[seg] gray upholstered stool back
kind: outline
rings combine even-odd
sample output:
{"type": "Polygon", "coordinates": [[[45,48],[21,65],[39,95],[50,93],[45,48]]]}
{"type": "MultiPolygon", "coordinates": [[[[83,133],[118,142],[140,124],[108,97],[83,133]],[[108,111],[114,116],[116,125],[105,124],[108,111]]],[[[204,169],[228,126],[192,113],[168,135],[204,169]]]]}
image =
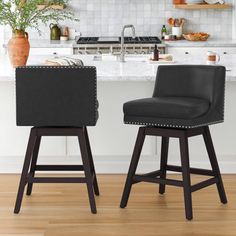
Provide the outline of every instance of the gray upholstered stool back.
{"type": "Polygon", "coordinates": [[[26,67],[20,67],[16,69],[16,98],[17,120],[17,125],[22,126],[73,126],[77,127],[86,126],[95,126],[98,116],[97,108],[96,77],[96,67],[54,67],[28,66],[26,67]]]}

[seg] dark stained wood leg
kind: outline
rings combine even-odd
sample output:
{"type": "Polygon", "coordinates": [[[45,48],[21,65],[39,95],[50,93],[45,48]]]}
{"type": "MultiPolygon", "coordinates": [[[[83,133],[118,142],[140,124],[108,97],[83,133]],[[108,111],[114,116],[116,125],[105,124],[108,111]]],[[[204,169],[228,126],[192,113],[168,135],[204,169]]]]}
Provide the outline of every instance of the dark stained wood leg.
{"type": "MultiPolygon", "coordinates": [[[[166,177],[166,169],[168,157],[169,138],[170,137],[162,137],[161,154],[161,158],[160,169],[161,173],[160,177],[161,179],[165,179],[166,177]]],[[[160,194],[164,194],[165,192],[165,184],[160,184],[159,187],[159,192],[160,194]]]]}
{"type": "Polygon", "coordinates": [[[215,151],[210,132],[208,125],[206,128],[205,126],[205,130],[203,135],[206,147],[210,161],[212,169],[215,175],[215,176],[218,180],[217,185],[218,191],[220,198],[221,202],[225,204],[227,203],[227,199],[221,175],[215,151]]]}
{"type": "Polygon", "coordinates": [[[145,127],[140,127],[139,130],[136,141],[132,157],[129,169],[128,174],[125,185],[121,201],[120,206],[121,208],[125,208],[127,205],[133,181],[133,177],[135,174],[138,164],[143,145],[145,138],[145,127]]]}
{"type": "Polygon", "coordinates": [[[21,206],[23,196],[26,183],[27,183],[27,177],[30,164],[32,157],[35,144],[36,140],[36,132],[35,128],[32,128],[31,130],[29,139],[27,149],[23,166],[23,168],[19,185],[18,192],[15,205],[14,212],[15,213],[19,213],[21,206]]]}
{"type": "Polygon", "coordinates": [[[78,137],[80,146],[82,162],[83,162],[84,169],[86,181],[88,193],[90,203],[91,211],[94,215],[95,214],[97,213],[93,187],[93,175],[92,171],[90,167],[90,163],[89,161],[87,145],[85,131],[86,130],[82,129],[80,131],[79,129],[78,137]]]}
{"type": "MultiPolygon", "coordinates": [[[[39,150],[40,145],[41,141],[41,136],[37,136],[36,139],[35,145],[34,147],[32,159],[31,164],[29,175],[30,176],[33,178],[35,174],[35,170],[37,162],[39,150]]],[[[32,191],[33,183],[28,183],[26,194],[27,196],[31,195],[32,191]]]]}
{"type": "MultiPolygon", "coordinates": [[[[179,140],[180,144],[181,160],[182,169],[183,183],[184,196],[185,206],[185,210],[186,218],[189,220],[191,220],[193,216],[192,209],[192,205],[191,186],[190,173],[189,158],[188,139],[186,135],[184,133],[183,137],[180,137],[179,140]]],[[[185,132],[184,130],[183,133],[185,132]]]]}
{"type": "Polygon", "coordinates": [[[95,195],[99,196],[99,190],[98,183],[97,179],[94,165],[93,158],[90,145],[89,138],[88,134],[87,127],[84,127],[85,136],[86,140],[86,143],[88,155],[88,159],[90,164],[90,168],[92,172],[92,173],[94,176],[93,186],[95,195]]]}

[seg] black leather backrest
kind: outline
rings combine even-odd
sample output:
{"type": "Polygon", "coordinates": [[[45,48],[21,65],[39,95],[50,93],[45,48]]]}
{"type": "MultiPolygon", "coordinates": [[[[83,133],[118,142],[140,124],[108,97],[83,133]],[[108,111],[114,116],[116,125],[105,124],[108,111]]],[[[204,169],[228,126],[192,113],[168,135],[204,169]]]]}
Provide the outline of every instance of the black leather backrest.
{"type": "Polygon", "coordinates": [[[68,67],[28,66],[26,67],[21,67],[16,69],[16,94],[17,116],[17,125],[44,126],[62,126],[95,125],[97,118],[97,108],[96,67],[68,67]]]}
{"type": "Polygon", "coordinates": [[[192,97],[207,99],[211,103],[219,99],[224,99],[225,70],[225,67],[221,66],[194,65],[173,65],[169,66],[159,66],[158,68],[156,82],[153,97],[171,96],[192,97]]]}

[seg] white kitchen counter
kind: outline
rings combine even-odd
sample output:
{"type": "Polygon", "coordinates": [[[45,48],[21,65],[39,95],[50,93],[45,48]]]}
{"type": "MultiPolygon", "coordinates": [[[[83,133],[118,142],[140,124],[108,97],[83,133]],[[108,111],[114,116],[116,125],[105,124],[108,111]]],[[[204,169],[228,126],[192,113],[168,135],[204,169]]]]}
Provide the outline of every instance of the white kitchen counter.
{"type": "MultiPolygon", "coordinates": [[[[163,44],[169,47],[236,47],[236,39],[224,39],[226,40],[218,39],[213,39],[209,38],[207,41],[203,42],[191,42],[186,40],[170,41],[164,41],[163,44]]],[[[77,46],[76,41],[74,40],[65,41],[55,40],[40,39],[38,40],[30,40],[30,44],[32,48],[52,48],[50,47],[57,48],[68,48],[68,47],[72,48],[76,48],[77,46]]]]}
{"type": "Polygon", "coordinates": [[[185,40],[170,41],[166,41],[163,43],[165,43],[167,47],[236,47],[236,41],[235,39],[217,40],[211,39],[206,40],[208,41],[198,42],[193,42],[185,40]]]}
{"type": "MultiPolygon", "coordinates": [[[[98,173],[127,173],[127,169],[129,165],[130,159],[137,134],[138,126],[123,124],[123,113],[122,108],[124,103],[130,100],[152,96],[157,67],[157,65],[150,64],[144,56],[139,62],[140,57],[124,63],[113,61],[107,57],[102,61],[93,61],[93,56],[78,56],[84,61],[85,65],[93,65],[97,67],[98,80],[97,89],[99,104],[99,119],[96,127],[89,127],[89,134],[96,167],[98,173]]],[[[16,105],[14,71],[10,65],[9,60],[7,55],[0,54],[0,172],[5,173],[19,173],[21,170],[28,139],[30,127],[20,127],[16,126],[16,105]]],[[[211,129],[222,172],[229,173],[236,173],[236,154],[234,133],[236,129],[236,111],[235,107],[236,95],[236,82],[226,82],[225,115],[225,124],[211,126],[211,129]]],[[[50,164],[54,163],[67,164],[76,164],[80,163],[78,143],[77,139],[73,137],[45,137],[42,141],[42,147],[40,150],[39,162],[42,164],[50,164]]],[[[157,168],[160,150],[160,139],[155,137],[147,137],[144,146],[142,159],[143,163],[140,167],[139,172],[148,172],[157,168]]],[[[193,166],[207,168],[209,167],[209,161],[206,157],[206,151],[200,137],[190,141],[190,148],[191,162],[193,166]]],[[[221,62],[228,69],[233,70],[227,72],[227,81],[236,81],[236,55],[224,55],[221,62]]],[[[205,54],[201,57],[194,58],[188,54],[181,57],[175,56],[176,64],[205,64],[205,54]]],[[[171,140],[170,155],[170,163],[175,164],[179,163],[179,153],[178,140],[171,140]]],[[[30,65],[40,65],[48,56],[30,56],[28,63],[30,65]]]]}
{"type": "MultiPolygon", "coordinates": [[[[111,56],[104,56],[103,61],[94,61],[94,55],[74,55],[70,57],[74,57],[79,58],[83,60],[85,65],[96,66],[97,70],[97,76],[99,81],[153,81],[155,80],[158,64],[152,64],[147,60],[151,55],[129,56],[127,57],[127,61],[124,63],[117,61],[111,56]]],[[[4,54],[0,54],[0,82],[10,82],[14,80],[15,73],[9,62],[8,56],[4,54]]],[[[225,55],[221,57],[220,65],[226,66],[227,72],[227,81],[236,81],[236,54],[234,55],[225,55]]],[[[195,57],[188,55],[187,54],[184,58],[179,56],[174,56],[175,64],[205,64],[205,56],[193,58],[195,57]]],[[[28,65],[42,65],[46,58],[51,58],[52,56],[41,55],[43,56],[30,56],[28,61],[28,65]]]]}
{"type": "MultiPolygon", "coordinates": [[[[209,38],[207,41],[203,42],[191,42],[186,40],[170,41],[163,41],[163,45],[165,45],[168,47],[236,47],[236,39],[213,39],[209,38]]],[[[58,40],[40,39],[32,39],[34,40],[30,40],[30,44],[31,48],[75,48],[79,45],[77,45],[75,40],[62,41],[58,40]]],[[[5,42],[4,47],[6,47],[6,43],[5,42]]]]}
{"type": "MultiPolygon", "coordinates": [[[[40,39],[35,39],[31,40],[30,38],[30,47],[33,48],[73,48],[76,44],[75,40],[62,41],[58,40],[40,39]]],[[[7,43],[6,41],[3,45],[4,49],[5,48],[7,47],[7,43]]]]}

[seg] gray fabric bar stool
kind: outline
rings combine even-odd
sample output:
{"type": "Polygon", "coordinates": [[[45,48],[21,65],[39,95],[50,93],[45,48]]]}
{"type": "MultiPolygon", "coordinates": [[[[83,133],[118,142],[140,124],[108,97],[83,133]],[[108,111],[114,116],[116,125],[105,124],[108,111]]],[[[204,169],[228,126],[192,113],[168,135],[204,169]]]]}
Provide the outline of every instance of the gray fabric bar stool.
{"type": "Polygon", "coordinates": [[[18,191],[14,212],[19,213],[24,192],[25,185],[28,185],[26,194],[31,195],[33,183],[86,183],[90,202],[91,212],[97,213],[94,195],[99,195],[99,191],[91,150],[87,130],[87,126],[95,126],[98,118],[97,86],[96,67],[50,67],[30,66],[28,67],[21,67],[16,69],[16,99],[17,121],[17,126],[34,126],[31,130],[26,153],[18,191]],[[77,136],[79,141],[82,161],[83,165],[38,165],[37,162],[41,138],[43,136],[77,136]],[[35,177],[35,171],[84,171],[86,177],[35,177]]]}
{"type": "Polygon", "coordinates": [[[186,219],[191,220],[193,216],[192,211],[192,192],[214,184],[218,185],[217,186],[221,202],[226,204],[227,200],[219,168],[209,129],[209,125],[223,122],[224,118],[225,66],[179,65],[175,66],[159,66],[157,73],[156,82],[152,98],[147,98],[131,101],[124,104],[124,122],[127,124],[142,125],[139,130],[130,165],[120,206],[122,208],[126,207],[129,197],[132,185],[141,182],[149,182],[159,184],[159,193],[164,194],[166,185],[171,185],[183,187],[184,193],[186,219]],[[162,136],[160,170],[137,176],[136,171],[144,141],[146,135],[157,136],[162,136]],[[212,170],[201,169],[197,168],[190,168],[189,163],[188,137],[202,135],[204,139],[212,170]],[[181,157],[181,166],[169,165],[167,161],[168,157],[169,137],[179,138],[181,157]],[[196,174],[210,176],[207,180],[191,185],[190,173],[196,174]],[[182,172],[183,181],[166,178],[166,171],[182,172]]]}

